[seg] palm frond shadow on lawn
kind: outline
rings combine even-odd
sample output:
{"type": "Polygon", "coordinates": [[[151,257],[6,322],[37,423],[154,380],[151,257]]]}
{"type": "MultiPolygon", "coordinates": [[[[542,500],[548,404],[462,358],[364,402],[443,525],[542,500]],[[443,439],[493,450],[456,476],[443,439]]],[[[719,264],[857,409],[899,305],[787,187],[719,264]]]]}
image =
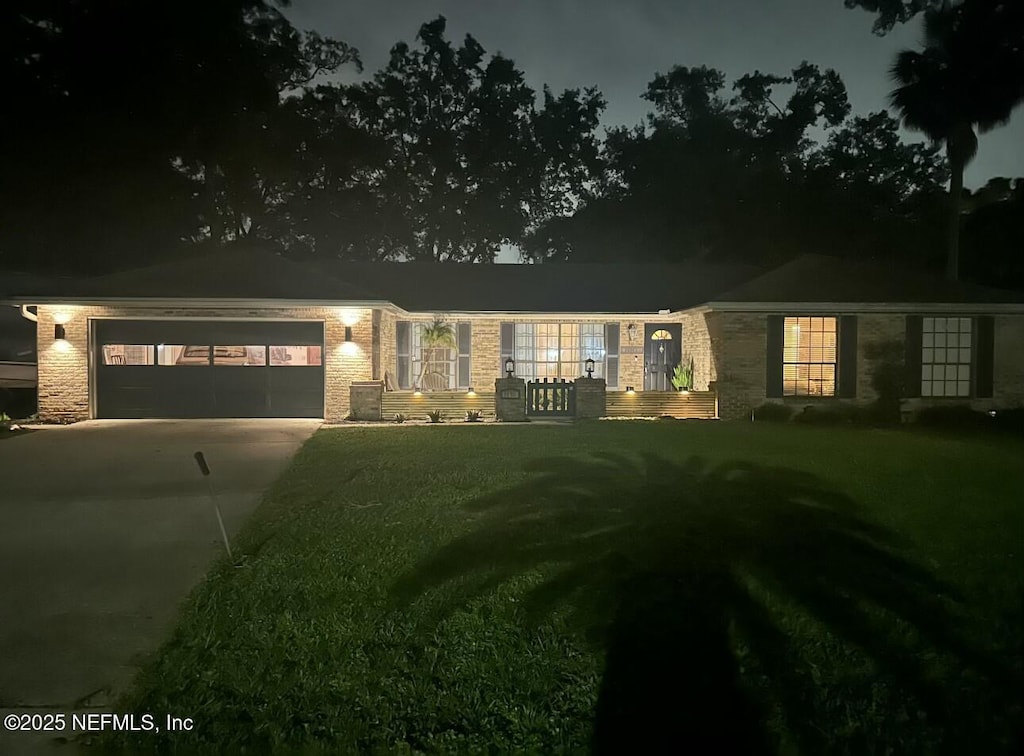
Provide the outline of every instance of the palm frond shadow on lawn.
{"type": "Polygon", "coordinates": [[[917,700],[928,719],[940,726],[956,704],[935,680],[908,635],[988,677],[999,678],[998,666],[966,643],[955,630],[960,606],[953,590],[898,554],[900,545],[888,532],[859,518],[856,503],[806,473],[736,462],[712,467],[696,456],[678,464],[649,454],[636,461],[616,454],[597,454],[589,459],[548,459],[527,464],[533,476],[524,483],[471,503],[475,528],[423,562],[396,583],[391,594],[400,606],[441,585],[457,580],[463,588],[452,601],[460,605],[521,573],[540,568],[550,577],[530,591],[522,607],[527,620],[537,621],[557,611],[568,613],[572,625],[606,650],[606,664],[594,722],[594,747],[602,753],[703,742],[716,751],[755,753],[771,750],[764,724],[767,712],[744,685],[734,639],[740,638],[769,682],[773,703],[792,737],[809,753],[827,746],[826,735],[808,717],[807,702],[814,694],[809,670],[801,669],[790,638],[761,596],[768,592],[794,602],[841,641],[860,648],[880,671],[917,700]]]}

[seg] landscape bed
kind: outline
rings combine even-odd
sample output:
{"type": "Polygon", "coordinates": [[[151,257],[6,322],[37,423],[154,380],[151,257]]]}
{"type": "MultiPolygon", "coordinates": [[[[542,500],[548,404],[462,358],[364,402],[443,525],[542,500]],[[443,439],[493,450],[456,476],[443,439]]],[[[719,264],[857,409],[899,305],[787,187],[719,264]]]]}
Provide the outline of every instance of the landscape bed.
{"type": "Polygon", "coordinates": [[[239,537],[240,567],[220,562],[188,600],[174,634],[144,671],[120,710],[193,716],[195,731],[126,737],[109,745],[216,753],[277,748],[331,752],[529,752],[632,751],[705,743],[716,752],[857,753],[1008,752],[1020,736],[1024,567],[1021,551],[1024,442],[1007,438],[935,436],[904,431],[674,421],[492,427],[468,434],[452,428],[392,427],[323,429],[306,444],[239,537]]]}

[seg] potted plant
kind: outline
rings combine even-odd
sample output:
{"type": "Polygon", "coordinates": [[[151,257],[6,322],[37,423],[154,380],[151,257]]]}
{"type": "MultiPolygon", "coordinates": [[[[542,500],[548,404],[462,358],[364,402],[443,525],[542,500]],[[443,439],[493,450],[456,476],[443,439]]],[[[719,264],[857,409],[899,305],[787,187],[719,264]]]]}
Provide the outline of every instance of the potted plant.
{"type": "Polygon", "coordinates": [[[671,383],[677,391],[684,392],[691,390],[693,386],[694,364],[692,356],[686,368],[680,363],[674,369],[673,375],[671,379],[671,383]]]}

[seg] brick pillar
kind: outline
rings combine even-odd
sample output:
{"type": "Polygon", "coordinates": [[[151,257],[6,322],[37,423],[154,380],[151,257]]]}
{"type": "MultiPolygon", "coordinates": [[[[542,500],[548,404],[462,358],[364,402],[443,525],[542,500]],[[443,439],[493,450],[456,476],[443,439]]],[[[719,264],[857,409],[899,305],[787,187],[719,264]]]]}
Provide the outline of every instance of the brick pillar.
{"type": "Polygon", "coordinates": [[[598,418],[606,415],[606,383],[604,379],[596,379],[585,377],[580,377],[575,382],[576,400],[575,417],[580,418],[598,418]]]}
{"type": "Polygon", "coordinates": [[[743,390],[742,384],[726,380],[720,379],[709,384],[709,389],[717,395],[718,417],[722,420],[750,420],[752,411],[755,405],[750,401],[750,397],[743,390]]]}
{"type": "Polygon", "coordinates": [[[524,379],[516,377],[510,378],[500,378],[495,380],[495,412],[497,420],[509,422],[526,421],[526,385],[524,379]]]}
{"type": "Polygon", "coordinates": [[[383,381],[354,381],[350,387],[350,415],[353,420],[382,420],[382,405],[383,381]]]}

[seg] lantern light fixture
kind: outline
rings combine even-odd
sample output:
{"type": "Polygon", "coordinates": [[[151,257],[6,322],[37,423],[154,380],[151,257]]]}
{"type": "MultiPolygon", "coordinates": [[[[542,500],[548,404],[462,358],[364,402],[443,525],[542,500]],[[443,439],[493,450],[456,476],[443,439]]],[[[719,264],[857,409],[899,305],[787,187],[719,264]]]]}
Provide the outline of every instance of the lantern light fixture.
{"type": "Polygon", "coordinates": [[[504,367],[508,378],[513,377],[515,368],[515,360],[510,356],[505,359],[504,367]]]}
{"type": "Polygon", "coordinates": [[[585,361],[585,370],[588,379],[592,379],[595,366],[595,362],[593,358],[587,358],[585,361]]]}

